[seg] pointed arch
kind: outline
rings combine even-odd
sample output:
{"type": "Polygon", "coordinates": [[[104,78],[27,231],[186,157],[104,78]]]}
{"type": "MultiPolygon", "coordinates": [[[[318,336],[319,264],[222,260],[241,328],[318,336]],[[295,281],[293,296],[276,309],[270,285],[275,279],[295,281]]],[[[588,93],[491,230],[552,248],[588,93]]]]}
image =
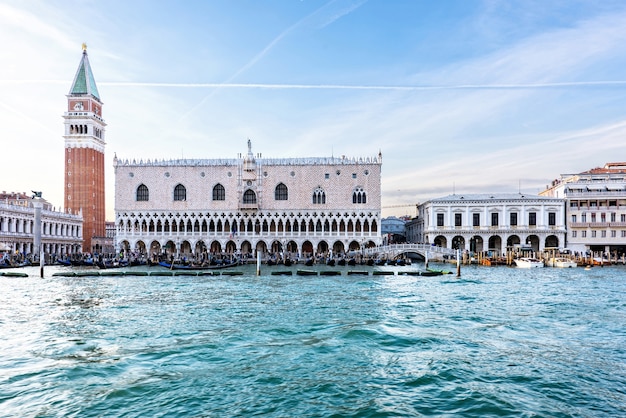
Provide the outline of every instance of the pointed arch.
{"type": "Polygon", "coordinates": [[[243,203],[246,204],[256,204],[257,200],[256,195],[254,191],[250,189],[249,189],[244,192],[243,197],[243,203]]]}
{"type": "Polygon", "coordinates": [[[280,201],[284,201],[288,200],[288,191],[287,187],[284,183],[280,183],[276,186],[275,191],[275,200],[280,201]]]}
{"type": "Polygon", "coordinates": [[[186,201],[186,190],[185,186],[181,184],[177,184],[174,189],[174,201],[186,201]]]}
{"type": "Polygon", "coordinates": [[[325,192],[319,185],[313,192],[312,199],[312,203],[315,204],[325,204],[326,202],[326,197],[325,192]]]}
{"type": "Polygon", "coordinates": [[[212,196],[212,200],[217,201],[224,201],[225,199],[225,189],[223,185],[219,183],[213,187],[212,196]]]}
{"type": "Polygon", "coordinates": [[[353,192],[352,198],[353,204],[365,204],[366,202],[366,194],[362,187],[359,186],[354,189],[353,192]]]}

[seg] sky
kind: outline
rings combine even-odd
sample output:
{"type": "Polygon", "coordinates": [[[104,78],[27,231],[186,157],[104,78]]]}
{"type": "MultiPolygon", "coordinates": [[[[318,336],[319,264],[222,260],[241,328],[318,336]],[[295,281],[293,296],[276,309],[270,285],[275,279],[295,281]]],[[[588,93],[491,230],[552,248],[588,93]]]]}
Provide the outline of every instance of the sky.
{"type": "Polygon", "coordinates": [[[247,151],[247,138],[252,140],[253,152],[269,158],[324,157],[332,156],[367,157],[382,153],[382,216],[416,215],[415,204],[454,193],[538,193],[561,174],[576,173],[626,159],[626,2],[609,0],[231,0],[181,1],[145,0],[0,0],[0,190],[22,192],[41,189],[43,197],[58,208],[63,205],[64,133],[63,117],[70,88],[81,58],[83,42],[87,44],[90,63],[104,105],[107,220],[114,220],[114,159],[233,158],[247,151]]]}

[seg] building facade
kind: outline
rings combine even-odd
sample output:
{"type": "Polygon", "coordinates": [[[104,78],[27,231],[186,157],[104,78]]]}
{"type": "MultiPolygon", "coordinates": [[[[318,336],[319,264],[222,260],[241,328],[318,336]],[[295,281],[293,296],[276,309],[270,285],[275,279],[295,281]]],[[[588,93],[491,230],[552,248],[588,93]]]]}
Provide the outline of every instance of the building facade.
{"type": "Polygon", "coordinates": [[[404,219],[393,216],[381,219],[381,230],[383,242],[383,245],[398,243],[402,243],[406,242],[405,228],[406,220],[404,219]]]}
{"type": "MultiPolygon", "coordinates": [[[[19,253],[25,255],[34,254],[35,210],[32,202],[32,198],[24,193],[9,193],[3,192],[0,201],[0,247],[5,251],[9,251],[13,254],[19,253]]],[[[41,241],[43,245],[44,253],[50,255],[63,256],[80,252],[82,241],[82,216],[55,211],[50,203],[43,201],[41,216],[42,227],[41,232],[41,241]]]]}
{"type": "Polygon", "coordinates": [[[423,226],[418,217],[414,217],[405,223],[405,234],[407,243],[423,243],[423,226]]]}
{"type": "Polygon", "coordinates": [[[67,97],[67,110],[64,114],[65,166],[64,203],[67,212],[74,214],[82,214],[84,224],[82,229],[83,235],[83,252],[98,252],[102,250],[98,245],[92,245],[92,237],[105,237],[105,177],[104,158],[105,142],[104,137],[106,125],[102,117],[102,103],[89,62],[85,45],[83,45],[83,52],[81,60],[69,93],[67,97]]]}
{"type": "Polygon", "coordinates": [[[565,244],[565,212],[563,199],[532,195],[514,194],[475,194],[459,195],[455,194],[425,202],[418,207],[418,216],[415,225],[418,242],[431,244],[447,248],[466,250],[474,252],[494,251],[500,254],[520,248],[527,248],[537,252],[542,251],[547,248],[563,248],[565,244]]]}
{"type": "Polygon", "coordinates": [[[567,246],[570,250],[581,253],[594,252],[602,252],[618,256],[626,253],[626,162],[606,163],[603,168],[596,168],[576,174],[563,174],[540,194],[544,196],[563,198],[566,203],[567,246]]]}
{"type": "Polygon", "coordinates": [[[234,159],[134,161],[114,159],[115,183],[116,249],[150,255],[161,254],[186,256],[210,253],[270,254],[284,252],[302,257],[318,254],[340,254],[366,246],[375,246],[381,243],[380,225],[381,203],[381,155],[367,158],[297,158],[271,159],[254,156],[248,139],[248,152],[234,159]]]}

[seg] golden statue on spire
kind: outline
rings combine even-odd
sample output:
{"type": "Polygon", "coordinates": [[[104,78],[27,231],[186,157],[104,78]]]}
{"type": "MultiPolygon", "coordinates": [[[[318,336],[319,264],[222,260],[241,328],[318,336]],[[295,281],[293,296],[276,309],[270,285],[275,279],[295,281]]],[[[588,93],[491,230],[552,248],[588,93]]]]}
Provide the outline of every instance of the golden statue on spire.
{"type": "Polygon", "coordinates": [[[87,50],[87,44],[83,42],[82,45],[82,50],[85,51],[87,50]]]}

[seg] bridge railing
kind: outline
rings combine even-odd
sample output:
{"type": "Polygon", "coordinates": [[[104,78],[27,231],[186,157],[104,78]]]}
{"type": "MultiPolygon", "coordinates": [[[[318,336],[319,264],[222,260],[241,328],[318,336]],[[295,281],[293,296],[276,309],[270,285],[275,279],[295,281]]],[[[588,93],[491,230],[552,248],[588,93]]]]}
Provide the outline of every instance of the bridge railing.
{"type": "Polygon", "coordinates": [[[380,257],[384,256],[387,258],[394,258],[403,253],[414,252],[430,258],[443,258],[443,256],[456,256],[456,250],[427,244],[392,244],[390,245],[386,245],[364,249],[364,255],[371,257],[376,256],[380,257]]]}

